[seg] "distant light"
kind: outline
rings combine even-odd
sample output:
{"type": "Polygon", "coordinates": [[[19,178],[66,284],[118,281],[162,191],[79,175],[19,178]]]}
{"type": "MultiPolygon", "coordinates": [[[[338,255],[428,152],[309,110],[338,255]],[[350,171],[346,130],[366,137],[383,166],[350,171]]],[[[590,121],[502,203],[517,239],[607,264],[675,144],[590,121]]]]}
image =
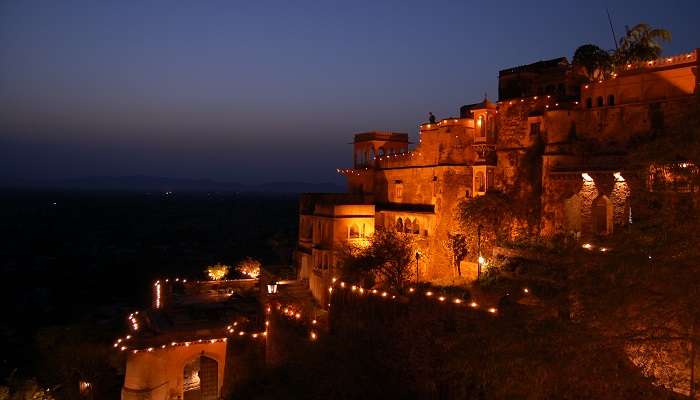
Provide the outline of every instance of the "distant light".
{"type": "Polygon", "coordinates": [[[593,179],[589,174],[584,172],[581,175],[584,180],[584,181],[588,182],[592,182],[593,180],[593,179]]]}
{"type": "Polygon", "coordinates": [[[479,256],[478,259],[478,263],[482,265],[486,262],[485,258],[483,256],[479,256]]]}
{"type": "Polygon", "coordinates": [[[622,176],[620,172],[615,172],[614,175],[615,181],[618,182],[624,182],[625,180],[622,176]]]}
{"type": "Polygon", "coordinates": [[[593,247],[593,245],[589,243],[584,243],[582,246],[582,248],[589,250],[591,250],[593,247]]]}

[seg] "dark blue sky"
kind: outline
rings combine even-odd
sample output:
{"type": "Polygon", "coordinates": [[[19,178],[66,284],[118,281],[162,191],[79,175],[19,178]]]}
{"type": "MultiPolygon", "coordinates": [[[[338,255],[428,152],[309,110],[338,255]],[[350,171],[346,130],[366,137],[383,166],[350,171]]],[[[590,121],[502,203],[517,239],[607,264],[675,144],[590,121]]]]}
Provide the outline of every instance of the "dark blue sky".
{"type": "Polygon", "coordinates": [[[580,1],[387,2],[365,1],[324,2],[214,1],[7,1],[0,2],[0,180],[72,178],[93,175],[151,175],[240,181],[246,183],[288,180],[339,181],[334,169],[351,165],[351,133],[374,129],[404,131],[415,137],[418,124],[430,110],[440,117],[458,114],[459,105],[480,100],[486,91],[495,100],[498,69],[560,56],[571,57],[578,44],[594,43],[606,48],[614,47],[604,9],[609,7],[619,36],[627,25],[644,22],[672,30],[674,38],[664,54],[674,54],[700,46],[700,1],[580,1]]]}

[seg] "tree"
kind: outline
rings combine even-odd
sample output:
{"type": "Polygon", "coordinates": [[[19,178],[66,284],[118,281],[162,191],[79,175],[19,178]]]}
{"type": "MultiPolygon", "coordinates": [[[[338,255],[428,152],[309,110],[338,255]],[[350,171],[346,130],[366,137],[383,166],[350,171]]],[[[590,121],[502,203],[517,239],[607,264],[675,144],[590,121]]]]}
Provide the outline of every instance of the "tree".
{"type": "Polygon", "coordinates": [[[221,280],[225,279],[229,272],[230,266],[219,263],[209,266],[205,269],[205,273],[210,280],[221,280]]]}
{"type": "Polygon", "coordinates": [[[649,24],[643,23],[635,25],[632,29],[626,28],[626,35],[620,39],[620,44],[618,49],[615,54],[615,58],[618,65],[637,62],[654,60],[660,57],[662,50],[661,42],[669,42],[673,39],[670,31],[659,28],[652,28],[649,24]]]}
{"type": "Polygon", "coordinates": [[[476,255],[487,253],[489,248],[499,243],[510,239],[516,224],[516,214],[510,197],[502,193],[496,192],[489,192],[485,195],[463,200],[457,205],[456,217],[465,238],[469,253],[476,255]]]}
{"type": "Polygon", "coordinates": [[[344,244],[336,254],[339,260],[339,265],[343,278],[353,282],[361,282],[365,283],[373,282],[373,276],[377,275],[388,286],[397,291],[402,292],[413,276],[412,264],[415,256],[414,244],[411,235],[383,229],[377,229],[369,239],[366,247],[352,244],[344,244]]]}
{"type": "Polygon", "coordinates": [[[594,81],[607,78],[612,71],[613,67],[613,61],[611,56],[608,52],[593,44],[585,44],[576,49],[573,59],[574,66],[579,68],[590,81],[594,81]]]}
{"type": "Polygon", "coordinates": [[[238,263],[236,267],[237,271],[242,274],[251,278],[256,279],[260,275],[261,267],[261,262],[251,257],[247,257],[238,263]]]}
{"type": "Polygon", "coordinates": [[[450,253],[455,268],[459,277],[461,275],[460,262],[466,258],[468,254],[468,243],[466,235],[462,233],[457,232],[455,233],[448,233],[448,236],[445,245],[446,250],[450,253]]]}

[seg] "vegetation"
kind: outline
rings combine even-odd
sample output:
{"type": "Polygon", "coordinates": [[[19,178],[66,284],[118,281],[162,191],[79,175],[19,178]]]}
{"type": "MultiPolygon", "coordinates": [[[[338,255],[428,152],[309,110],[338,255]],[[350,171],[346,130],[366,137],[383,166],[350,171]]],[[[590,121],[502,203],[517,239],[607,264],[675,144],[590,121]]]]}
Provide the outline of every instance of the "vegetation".
{"type": "Polygon", "coordinates": [[[261,263],[260,261],[250,257],[246,257],[246,258],[238,263],[236,267],[237,271],[241,274],[248,277],[255,279],[260,275],[261,267],[261,263]]]}
{"type": "Polygon", "coordinates": [[[230,266],[219,263],[208,266],[205,270],[206,276],[211,280],[221,280],[225,279],[229,272],[230,266]]]}
{"type": "Polygon", "coordinates": [[[489,253],[492,246],[504,241],[508,240],[512,237],[517,218],[512,199],[508,195],[498,192],[489,192],[482,196],[465,199],[457,205],[456,217],[461,229],[467,247],[466,252],[477,257],[483,254],[489,253]]]}
{"type": "Polygon", "coordinates": [[[383,229],[377,229],[374,234],[370,237],[367,245],[356,245],[350,244],[346,245],[338,252],[339,266],[343,279],[352,282],[362,282],[366,285],[373,282],[376,276],[382,284],[399,292],[403,292],[407,285],[415,276],[412,266],[415,259],[416,250],[411,235],[383,229]]]}
{"type": "Polygon", "coordinates": [[[661,42],[670,42],[672,38],[670,31],[659,28],[652,28],[649,24],[641,23],[636,25],[632,29],[626,28],[626,35],[620,39],[619,47],[615,54],[615,58],[618,65],[622,65],[626,63],[631,63],[654,60],[660,57],[662,52],[662,47],[661,42]]]}
{"type": "Polygon", "coordinates": [[[255,399],[292,398],[317,399],[385,399],[389,398],[464,399],[662,399],[662,392],[652,386],[650,381],[640,376],[634,366],[626,361],[622,349],[591,340],[592,332],[571,322],[554,319],[533,319],[522,307],[512,306],[507,316],[496,318],[486,313],[474,312],[428,300],[421,296],[406,303],[333,294],[331,316],[334,335],[325,335],[312,344],[307,341],[300,345],[284,365],[261,375],[247,386],[242,388],[238,396],[255,399]]]}
{"type": "Polygon", "coordinates": [[[573,59],[573,64],[580,68],[581,72],[587,77],[589,81],[595,81],[604,79],[608,77],[612,71],[613,67],[612,55],[608,52],[593,44],[585,44],[576,49],[573,59]]]}
{"type": "Polygon", "coordinates": [[[619,44],[615,50],[607,51],[593,44],[585,44],[576,49],[573,59],[573,63],[586,78],[590,81],[600,80],[609,78],[616,67],[623,66],[627,64],[654,60],[660,57],[663,51],[662,42],[671,42],[672,34],[667,30],[659,28],[652,28],[649,24],[641,23],[631,28],[626,27],[626,35],[620,39],[619,44]]]}

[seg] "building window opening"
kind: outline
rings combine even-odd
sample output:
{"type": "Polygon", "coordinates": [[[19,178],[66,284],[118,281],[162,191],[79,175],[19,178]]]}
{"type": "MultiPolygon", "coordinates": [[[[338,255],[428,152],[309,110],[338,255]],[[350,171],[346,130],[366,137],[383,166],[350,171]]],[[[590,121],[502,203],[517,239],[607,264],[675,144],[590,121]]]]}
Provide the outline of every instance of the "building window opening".
{"type": "Polygon", "coordinates": [[[609,95],[608,98],[608,106],[614,106],[615,104],[615,99],[614,95],[609,95]]]}
{"type": "Polygon", "coordinates": [[[394,201],[396,202],[400,202],[402,201],[403,189],[403,185],[401,181],[397,181],[395,182],[394,193],[394,201]]]}
{"type": "Polygon", "coordinates": [[[413,234],[418,235],[420,234],[420,227],[418,221],[414,219],[413,222],[413,234]]]}
{"type": "Polygon", "coordinates": [[[352,224],[349,228],[348,238],[351,239],[356,239],[360,237],[360,233],[358,225],[354,224],[352,224]]]}
{"type": "Polygon", "coordinates": [[[592,97],[591,99],[590,97],[586,99],[586,108],[592,108],[592,97]]]}
{"type": "Polygon", "coordinates": [[[411,220],[407,218],[404,225],[404,233],[410,234],[411,232],[412,234],[412,225],[411,220]]]}
{"type": "Polygon", "coordinates": [[[599,96],[597,99],[597,106],[599,107],[603,107],[604,105],[604,100],[602,96],[599,96]]]}
{"type": "Polygon", "coordinates": [[[480,171],[476,173],[475,177],[474,188],[475,186],[475,191],[480,192],[485,192],[485,184],[484,173],[480,171]]]}
{"type": "Polygon", "coordinates": [[[396,232],[403,232],[403,222],[402,218],[399,217],[396,222],[395,226],[396,228],[396,232]]]}

